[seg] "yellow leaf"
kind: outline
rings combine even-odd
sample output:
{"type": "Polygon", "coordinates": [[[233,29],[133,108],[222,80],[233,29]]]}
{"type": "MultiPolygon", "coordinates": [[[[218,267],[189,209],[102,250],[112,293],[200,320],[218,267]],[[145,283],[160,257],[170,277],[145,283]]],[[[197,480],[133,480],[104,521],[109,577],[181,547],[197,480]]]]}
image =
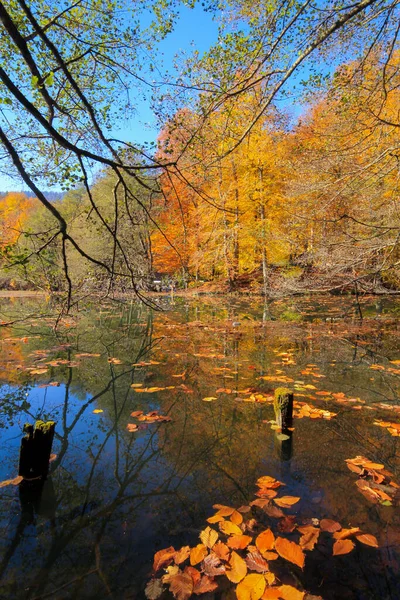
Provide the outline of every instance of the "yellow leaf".
{"type": "Polygon", "coordinates": [[[104,411],[101,409],[94,409],[93,412],[95,414],[103,413],[104,411]]]}
{"type": "Polygon", "coordinates": [[[208,402],[209,402],[219,399],[216,397],[206,397],[201,400],[208,402]]]}
{"type": "Polygon", "coordinates": [[[226,575],[229,580],[234,583],[238,583],[246,576],[247,572],[247,567],[245,561],[233,550],[230,559],[227,565],[231,568],[226,571],[226,575]]]}
{"type": "Polygon", "coordinates": [[[261,574],[250,574],[245,577],[238,585],[236,589],[237,600],[260,600],[264,592],[266,586],[265,577],[261,574]]]}
{"type": "Polygon", "coordinates": [[[197,546],[191,549],[190,556],[190,564],[193,566],[199,563],[207,556],[208,552],[207,547],[203,544],[198,544],[197,546]]]}
{"type": "Polygon", "coordinates": [[[241,529],[236,525],[230,521],[224,521],[219,523],[219,527],[221,532],[227,535],[240,535],[243,533],[241,529]]]}
{"type": "Polygon", "coordinates": [[[206,528],[206,529],[201,532],[199,536],[204,545],[209,548],[212,548],[217,541],[219,536],[217,532],[213,529],[209,527],[206,528]]]}

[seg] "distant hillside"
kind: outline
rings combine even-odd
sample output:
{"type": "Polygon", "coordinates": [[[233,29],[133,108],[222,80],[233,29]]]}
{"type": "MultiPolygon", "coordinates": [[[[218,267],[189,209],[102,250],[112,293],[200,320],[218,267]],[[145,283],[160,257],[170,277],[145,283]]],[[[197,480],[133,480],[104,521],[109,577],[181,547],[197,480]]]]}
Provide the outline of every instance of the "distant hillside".
{"type": "MultiPolygon", "coordinates": [[[[62,199],[65,193],[65,192],[46,191],[46,189],[43,193],[47,199],[51,202],[54,202],[62,199]]],[[[13,192],[22,193],[27,197],[35,197],[35,195],[29,190],[9,190],[5,192],[0,192],[0,198],[3,197],[9,193],[13,192]]]]}

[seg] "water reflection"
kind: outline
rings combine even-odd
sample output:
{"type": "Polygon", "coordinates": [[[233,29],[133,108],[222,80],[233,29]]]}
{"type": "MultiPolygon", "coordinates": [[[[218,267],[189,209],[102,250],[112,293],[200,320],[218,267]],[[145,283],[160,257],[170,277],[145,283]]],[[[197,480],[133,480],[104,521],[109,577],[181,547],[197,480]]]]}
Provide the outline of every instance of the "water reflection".
{"type": "MultiPolygon", "coordinates": [[[[373,424],[375,417],[397,420],[382,404],[394,405],[399,394],[399,375],[389,370],[398,356],[397,322],[391,318],[397,306],[381,307],[378,320],[373,301],[362,307],[363,321],[354,318],[352,299],[319,303],[303,300],[265,305],[238,299],[228,307],[215,300],[191,303],[175,297],[173,309],[155,314],[136,304],[87,309],[56,332],[41,318],[2,331],[1,378],[7,383],[0,392],[3,408],[1,423],[1,480],[16,476],[21,429],[24,422],[51,418],[57,422],[54,452],[58,453],[43,489],[3,487],[0,504],[0,593],[3,598],[142,598],[154,551],[167,546],[193,545],[216,501],[239,506],[253,497],[255,480],[266,473],[285,481],[288,492],[303,498],[295,512],[305,517],[331,518],[364,528],[379,538],[382,550],[361,549],[345,562],[325,556],[310,560],[303,585],[326,598],[396,598],[400,526],[397,506],[372,506],[360,495],[344,460],[361,453],[386,465],[400,479],[397,439],[373,424]],[[284,376],[289,379],[296,397],[335,410],[339,416],[329,421],[307,419],[295,420],[295,431],[284,441],[266,423],[274,417],[270,403],[249,402],[249,391],[269,394],[284,376]],[[131,434],[126,429],[132,410],[171,415],[172,423],[139,423],[139,432],[131,434]],[[313,395],[318,389],[342,393],[356,402],[339,403],[340,398],[313,395]],[[147,393],[141,389],[172,387],[147,393]],[[369,368],[378,362],[385,370],[369,368]],[[365,560],[371,561],[371,569],[365,570],[365,560]]],[[[4,301],[2,313],[34,312],[33,306],[7,306],[4,301]]]]}

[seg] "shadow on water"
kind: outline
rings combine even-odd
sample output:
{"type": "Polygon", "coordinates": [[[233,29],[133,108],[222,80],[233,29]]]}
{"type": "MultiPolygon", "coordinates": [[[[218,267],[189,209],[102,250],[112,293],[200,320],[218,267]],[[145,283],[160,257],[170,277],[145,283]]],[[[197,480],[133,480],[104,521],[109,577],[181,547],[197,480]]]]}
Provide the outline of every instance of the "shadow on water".
{"type": "MultiPolygon", "coordinates": [[[[57,456],[50,466],[50,476],[43,486],[2,487],[0,503],[0,597],[32,600],[42,598],[144,598],[144,587],[151,572],[153,553],[162,548],[196,544],[216,501],[238,507],[254,497],[256,480],[266,473],[285,482],[287,493],[302,497],[292,511],[299,519],[328,518],[340,521],[344,527],[357,526],[379,538],[380,549],[359,546],[351,555],[334,557],[323,548],[308,556],[304,573],[294,572],[306,589],[326,599],[400,598],[399,573],[400,523],[398,505],[384,506],[369,503],[359,492],[344,460],[360,454],[383,463],[400,480],[398,440],[373,422],[378,418],[395,421],[400,378],[392,361],[399,359],[396,306],[374,308],[373,302],[362,307],[363,317],[361,324],[349,300],[299,301],[266,305],[237,299],[227,306],[218,301],[190,302],[176,298],[173,305],[157,315],[140,306],[87,308],[76,321],[67,322],[55,335],[50,323],[34,320],[0,332],[3,353],[0,366],[2,414],[0,421],[2,481],[16,475],[22,426],[27,421],[52,418],[57,422],[54,449],[57,456]],[[280,439],[267,423],[274,417],[271,403],[251,401],[251,394],[269,394],[282,383],[294,389],[295,399],[338,413],[332,420],[297,418],[287,439],[280,439]],[[172,422],[147,422],[131,415],[131,411],[155,412],[172,418],[172,422]],[[127,423],[137,423],[136,433],[127,432],[127,423]]],[[[2,310],[32,313],[32,307],[14,304],[2,310]]]]}

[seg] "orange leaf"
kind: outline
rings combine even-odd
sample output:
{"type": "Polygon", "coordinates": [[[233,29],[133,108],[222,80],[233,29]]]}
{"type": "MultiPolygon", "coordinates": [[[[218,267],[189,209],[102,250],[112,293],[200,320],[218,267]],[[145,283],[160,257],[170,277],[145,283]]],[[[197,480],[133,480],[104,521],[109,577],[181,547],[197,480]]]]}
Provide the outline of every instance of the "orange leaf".
{"type": "Polygon", "coordinates": [[[265,590],[261,600],[279,600],[281,597],[279,588],[275,587],[270,587],[265,590]]]}
{"type": "Polygon", "coordinates": [[[227,545],[220,541],[213,547],[213,552],[222,560],[226,561],[229,559],[230,551],[230,550],[227,545]]]}
{"type": "Polygon", "coordinates": [[[318,541],[319,535],[321,530],[310,525],[311,526],[307,526],[298,528],[299,531],[303,534],[299,542],[300,546],[305,550],[313,550],[315,545],[318,541]]]}
{"type": "Polygon", "coordinates": [[[243,517],[239,511],[235,510],[230,517],[230,519],[234,524],[239,525],[243,522],[243,517]]]}
{"type": "Polygon", "coordinates": [[[305,593],[298,590],[292,586],[288,585],[283,585],[278,588],[280,593],[280,597],[284,600],[303,600],[305,593]]]}
{"type": "Polygon", "coordinates": [[[170,590],[174,596],[178,600],[187,600],[191,597],[193,590],[193,580],[190,574],[183,572],[171,577],[170,586],[170,590]]]}
{"type": "Polygon", "coordinates": [[[361,535],[356,535],[356,539],[360,542],[367,545],[378,548],[379,546],[378,542],[376,538],[376,537],[370,534],[359,534],[361,535]]]}
{"type": "Polygon", "coordinates": [[[229,580],[234,583],[238,583],[246,576],[247,572],[247,567],[245,561],[233,550],[228,564],[231,569],[226,571],[226,575],[229,580]]]}
{"type": "Polygon", "coordinates": [[[129,423],[126,428],[128,431],[129,432],[134,432],[138,430],[138,428],[137,424],[133,424],[129,423]]]}
{"type": "Polygon", "coordinates": [[[218,511],[216,514],[226,517],[230,516],[235,510],[235,509],[224,505],[216,504],[212,506],[214,507],[212,508],[218,509],[218,511]]]}
{"type": "Polygon", "coordinates": [[[278,537],[275,542],[275,547],[279,555],[283,558],[295,564],[301,568],[303,568],[305,560],[305,556],[301,547],[294,542],[292,542],[284,538],[278,537]]]}
{"type": "Polygon", "coordinates": [[[355,545],[351,540],[347,539],[339,539],[334,543],[333,548],[333,555],[341,555],[346,554],[352,551],[355,545]]]}
{"type": "Polygon", "coordinates": [[[208,518],[207,521],[208,522],[211,524],[213,524],[224,521],[225,520],[223,516],[217,513],[217,514],[213,516],[208,518]]]}
{"type": "Polygon", "coordinates": [[[320,527],[322,531],[326,531],[332,533],[336,532],[341,530],[341,525],[337,522],[334,521],[330,519],[322,519],[320,522],[320,527]]]}
{"type": "Polygon", "coordinates": [[[275,538],[273,532],[269,529],[268,529],[261,533],[260,533],[256,539],[255,544],[262,555],[265,552],[274,548],[275,538]]]}
{"type": "Polygon", "coordinates": [[[274,501],[278,506],[283,507],[289,507],[293,505],[299,501],[300,497],[287,496],[283,496],[279,498],[275,498],[274,501]]]}
{"type": "Polygon", "coordinates": [[[193,566],[199,563],[207,556],[208,552],[207,547],[203,544],[198,544],[197,546],[191,549],[190,554],[190,564],[193,566]]]}
{"type": "Polygon", "coordinates": [[[249,536],[245,535],[233,535],[227,540],[227,544],[230,548],[237,549],[245,549],[252,540],[253,539],[249,536]]]}
{"type": "Polygon", "coordinates": [[[154,556],[153,570],[155,572],[171,563],[173,561],[175,553],[175,549],[172,547],[168,547],[170,548],[163,549],[157,552],[154,556]]]}
{"type": "Polygon", "coordinates": [[[218,587],[218,585],[213,578],[208,577],[207,575],[203,575],[203,577],[194,585],[193,592],[194,594],[199,595],[216,590],[218,587]]]}
{"type": "Polygon", "coordinates": [[[174,558],[174,563],[178,565],[182,563],[189,557],[190,553],[190,548],[189,546],[185,546],[175,553],[174,558]]]}
{"type": "Polygon", "coordinates": [[[360,532],[360,530],[357,526],[356,528],[347,529],[343,529],[339,532],[335,532],[333,536],[336,540],[341,540],[347,538],[356,533],[360,532]]]}
{"type": "Polygon", "coordinates": [[[23,478],[22,476],[17,476],[16,478],[12,479],[6,480],[0,483],[0,488],[5,487],[9,485],[18,485],[22,482],[23,478]]]}

